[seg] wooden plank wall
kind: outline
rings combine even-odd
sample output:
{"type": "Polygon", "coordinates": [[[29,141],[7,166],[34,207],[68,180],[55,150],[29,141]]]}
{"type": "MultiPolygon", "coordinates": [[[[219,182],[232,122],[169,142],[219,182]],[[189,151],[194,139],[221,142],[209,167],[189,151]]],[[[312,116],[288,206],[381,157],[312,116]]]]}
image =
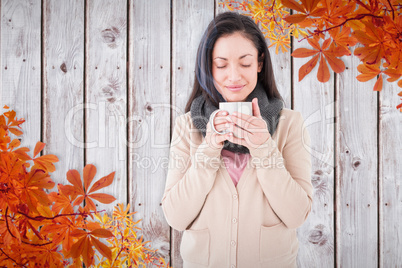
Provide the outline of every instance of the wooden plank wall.
{"type": "MultiPolygon", "coordinates": [[[[165,184],[170,136],[176,116],[182,114],[192,88],[196,53],[201,36],[212,18],[224,10],[217,0],[198,1],[194,0],[96,0],[1,0],[0,5],[0,103],[16,110],[19,117],[25,117],[23,144],[33,149],[35,142],[39,140],[47,143],[46,152],[56,154],[60,159],[53,177],[56,182],[66,183],[65,172],[72,168],[81,170],[86,163],[96,164],[99,177],[116,170],[115,184],[106,191],[118,198],[114,204],[100,207],[110,212],[117,202],[129,203],[141,222],[142,233],[174,267],[182,267],[179,249],[181,233],[171,229],[164,219],[160,204],[165,184]]],[[[395,108],[398,102],[396,85],[386,83],[381,93],[372,92],[372,83],[360,83],[355,80],[357,59],[353,57],[343,58],[347,68],[341,75],[331,74],[330,82],[324,84],[317,82],[315,71],[298,83],[298,70],[306,59],[291,59],[290,52],[278,55],[270,48],[277,84],[287,107],[300,111],[303,115],[312,140],[311,151],[313,167],[311,176],[315,191],[312,213],[305,224],[298,230],[300,245],[298,267],[402,267],[402,261],[402,182],[401,137],[402,115],[395,108]]],[[[293,40],[292,50],[307,45],[293,40]]]]}

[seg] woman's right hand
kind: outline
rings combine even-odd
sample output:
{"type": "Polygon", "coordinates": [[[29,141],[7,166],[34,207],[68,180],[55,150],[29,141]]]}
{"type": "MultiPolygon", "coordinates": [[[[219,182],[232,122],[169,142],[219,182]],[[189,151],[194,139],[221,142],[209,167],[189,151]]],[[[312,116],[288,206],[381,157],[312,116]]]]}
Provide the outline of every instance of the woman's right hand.
{"type": "MultiPolygon", "coordinates": [[[[233,134],[234,133],[230,132],[223,134],[219,134],[212,130],[211,126],[211,122],[208,122],[207,127],[206,133],[206,137],[205,138],[207,143],[210,147],[217,148],[222,148],[224,144],[224,141],[229,139],[233,134]]],[[[223,132],[227,131],[232,123],[229,116],[227,111],[220,111],[216,113],[216,115],[211,119],[209,119],[215,121],[213,122],[215,129],[219,132],[223,132]]]]}

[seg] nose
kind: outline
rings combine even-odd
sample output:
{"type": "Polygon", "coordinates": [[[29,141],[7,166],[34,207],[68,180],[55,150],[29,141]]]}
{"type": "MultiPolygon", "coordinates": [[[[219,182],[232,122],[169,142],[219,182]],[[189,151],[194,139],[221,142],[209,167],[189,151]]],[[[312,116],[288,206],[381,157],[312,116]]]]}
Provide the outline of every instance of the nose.
{"type": "Polygon", "coordinates": [[[229,73],[228,75],[229,81],[234,82],[239,81],[241,79],[241,75],[237,67],[235,66],[231,66],[233,67],[229,68],[229,73]]]}

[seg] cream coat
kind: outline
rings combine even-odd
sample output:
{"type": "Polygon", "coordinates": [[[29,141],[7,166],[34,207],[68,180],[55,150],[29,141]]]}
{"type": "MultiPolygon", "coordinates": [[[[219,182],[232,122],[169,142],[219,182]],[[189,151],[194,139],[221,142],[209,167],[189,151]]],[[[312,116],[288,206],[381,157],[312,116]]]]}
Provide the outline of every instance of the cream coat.
{"type": "Polygon", "coordinates": [[[178,117],[175,124],[170,151],[169,168],[162,206],[167,221],[175,230],[184,230],[180,250],[184,263],[184,267],[198,268],[205,267],[221,268],[296,267],[296,260],[298,245],[296,230],[305,220],[311,209],[312,201],[312,187],[310,178],[311,168],[311,158],[309,153],[310,137],[304,126],[304,120],[299,112],[283,108],[281,112],[277,130],[269,140],[258,148],[250,151],[251,157],[236,188],[223,163],[219,149],[210,148],[199,131],[194,127],[189,112],[178,117]]]}

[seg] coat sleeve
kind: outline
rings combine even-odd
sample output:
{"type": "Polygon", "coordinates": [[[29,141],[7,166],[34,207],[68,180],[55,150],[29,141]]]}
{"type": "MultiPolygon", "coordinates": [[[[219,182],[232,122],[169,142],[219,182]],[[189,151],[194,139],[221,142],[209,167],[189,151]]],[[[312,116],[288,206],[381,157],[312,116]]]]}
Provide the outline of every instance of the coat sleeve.
{"type": "Polygon", "coordinates": [[[181,115],[176,120],[171,143],[169,159],[169,165],[166,184],[164,194],[162,200],[162,208],[166,219],[169,225],[175,229],[181,231],[187,229],[196,218],[200,212],[207,196],[215,182],[216,174],[220,164],[220,148],[212,148],[207,145],[205,140],[199,145],[193,144],[190,138],[190,123],[185,115],[181,115]],[[194,155],[190,155],[190,146],[196,146],[196,150],[194,155]]]}
{"type": "Polygon", "coordinates": [[[258,180],[269,203],[276,214],[288,228],[298,228],[306,219],[311,210],[312,204],[312,194],[313,188],[311,182],[311,156],[308,149],[310,148],[310,137],[305,127],[303,117],[298,111],[296,116],[292,117],[286,141],[281,153],[278,149],[276,142],[271,138],[264,144],[258,148],[250,151],[253,163],[256,167],[258,180]]]}

